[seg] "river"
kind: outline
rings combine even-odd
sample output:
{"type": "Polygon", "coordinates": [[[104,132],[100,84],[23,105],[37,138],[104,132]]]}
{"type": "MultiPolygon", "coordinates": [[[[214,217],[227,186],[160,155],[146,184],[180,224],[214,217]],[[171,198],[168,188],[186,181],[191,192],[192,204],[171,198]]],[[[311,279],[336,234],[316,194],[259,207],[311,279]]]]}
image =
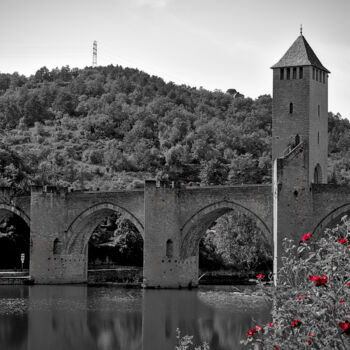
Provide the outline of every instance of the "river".
{"type": "Polygon", "coordinates": [[[193,340],[196,345],[203,341],[208,341],[211,350],[231,350],[244,349],[239,343],[251,325],[269,321],[270,317],[271,304],[236,292],[234,287],[217,286],[203,287],[196,290],[146,290],[109,287],[88,287],[84,285],[66,285],[62,286],[0,286],[0,350],[169,350],[173,350],[176,344],[176,329],[179,328],[183,334],[189,334],[194,336],[193,340]]]}

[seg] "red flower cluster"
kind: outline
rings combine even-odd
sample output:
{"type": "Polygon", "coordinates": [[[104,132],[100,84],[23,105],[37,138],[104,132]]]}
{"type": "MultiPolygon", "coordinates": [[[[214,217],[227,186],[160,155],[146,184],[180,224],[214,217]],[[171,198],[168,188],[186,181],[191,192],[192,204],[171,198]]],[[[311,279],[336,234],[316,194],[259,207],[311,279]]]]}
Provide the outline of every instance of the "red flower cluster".
{"type": "Polygon", "coordinates": [[[278,346],[277,345],[273,345],[273,349],[276,350],[280,350],[278,346]]]}
{"type": "Polygon", "coordinates": [[[269,324],[269,327],[274,327],[273,323],[271,321],[269,324]]]}
{"type": "Polygon", "coordinates": [[[325,275],[322,276],[309,276],[309,279],[314,282],[315,282],[316,287],[317,286],[322,286],[320,285],[326,286],[326,285],[328,281],[328,277],[325,275]]]}
{"type": "Polygon", "coordinates": [[[264,329],[261,327],[257,325],[256,327],[251,329],[247,332],[247,336],[249,337],[251,336],[259,331],[262,333],[264,333],[264,329]]]}
{"type": "Polygon", "coordinates": [[[350,325],[349,321],[346,320],[345,323],[341,322],[339,323],[339,327],[345,332],[342,332],[348,335],[350,334],[350,325]]]}
{"type": "Polygon", "coordinates": [[[345,300],[341,300],[338,302],[342,303],[347,302],[345,300]]]}
{"type": "Polygon", "coordinates": [[[346,239],[342,238],[339,238],[338,241],[340,243],[346,245],[347,243],[346,239]]]}
{"type": "Polygon", "coordinates": [[[305,242],[309,239],[310,239],[312,235],[309,231],[309,233],[304,235],[302,239],[303,242],[305,242]]]}
{"type": "Polygon", "coordinates": [[[253,329],[251,329],[247,332],[247,336],[249,337],[258,332],[257,331],[254,327],[253,329]]]}
{"type": "Polygon", "coordinates": [[[297,319],[296,320],[291,322],[291,324],[293,328],[298,327],[301,325],[301,321],[297,319]]]}
{"type": "Polygon", "coordinates": [[[264,275],[260,273],[260,274],[257,275],[256,278],[261,279],[262,279],[266,276],[264,275]]]}

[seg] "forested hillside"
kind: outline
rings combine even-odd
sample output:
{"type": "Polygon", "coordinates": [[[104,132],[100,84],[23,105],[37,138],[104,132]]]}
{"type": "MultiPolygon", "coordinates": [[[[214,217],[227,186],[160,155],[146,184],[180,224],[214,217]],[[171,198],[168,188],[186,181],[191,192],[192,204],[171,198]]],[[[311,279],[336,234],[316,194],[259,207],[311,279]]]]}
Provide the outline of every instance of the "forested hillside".
{"type": "MultiPolygon", "coordinates": [[[[271,181],[271,97],[267,95],[261,96],[255,100],[242,96],[233,88],[226,92],[205,90],[165,83],[162,79],[137,70],[115,66],[77,69],[66,67],[49,71],[45,66],[29,78],[16,74],[0,74],[0,85],[1,171],[0,185],[17,185],[27,189],[30,184],[48,184],[69,185],[75,188],[99,188],[105,190],[129,187],[133,180],[148,177],[157,177],[209,184],[265,183],[271,181]]],[[[331,167],[330,172],[338,182],[348,181],[350,165],[347,155],[350,145],[350,125],[346,119],[329,114],[331,167]]]]}
{"type": "Polygon", "coordinates": [[[155,176],[189,182],[217,183],[270,182],[271,96],[262,96],[255,100],[245,98],[232,89],[226,93],[175,85],[134,69],[109,66],[100,68],[71,69],[67,67],[49,71],[45,67],[29,78],[15,74],[0,74],[0,120],[2,148],[1,184],[17,184],[20,179],[24,188],[28,183],[70,185],[76,188],[95,187],[105,190],[125,187],[135,179],[155,176]]]}

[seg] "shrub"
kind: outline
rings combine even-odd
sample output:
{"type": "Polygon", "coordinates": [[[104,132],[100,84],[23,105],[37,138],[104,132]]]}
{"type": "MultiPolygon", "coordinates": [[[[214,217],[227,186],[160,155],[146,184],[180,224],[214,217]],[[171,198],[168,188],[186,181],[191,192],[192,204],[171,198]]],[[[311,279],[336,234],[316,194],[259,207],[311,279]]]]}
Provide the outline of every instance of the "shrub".
{"type": "Polygon", "coordinates": [[[273,298],[274,304],[272,313],[273,322],[265,326],[257,326],[248,331],[246,340],[242,342],[253,346],[259,344],[261,349],[302,349],[306,348],[321,349],[348,349],[350,345],[350,272],[348,268],[350,261],[350,221],[344,216],[343,225],[332,230],[328,229],[322,235],[313,237],[310,233],[302,236],[298,245],[287,239],[283,242],[285,255],[282,259],[283,267],[280,268],[278,278],[278,287],[270,288],[262,280],[264,276],[260,276],[259,283],[263,292],[273,298]]]}

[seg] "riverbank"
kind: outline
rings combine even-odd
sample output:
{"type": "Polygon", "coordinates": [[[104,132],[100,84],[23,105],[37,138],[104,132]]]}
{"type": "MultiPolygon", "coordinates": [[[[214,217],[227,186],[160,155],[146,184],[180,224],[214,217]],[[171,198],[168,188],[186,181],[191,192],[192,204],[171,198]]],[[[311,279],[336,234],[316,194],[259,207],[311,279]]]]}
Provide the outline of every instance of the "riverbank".
{"type": "MultiPolygon", "coordinates": [[[[143,275],[142,267],[131,267],[123,266],[123,267],[92,269],[88,269],[88,279],[87,284],[92,286],[103,285],[110,285],[110,284],[129,287],[141,287],[142,283],[143,275]]],[[[201,271],[199,277],[199,285],[252,285],[256,284],[256,276],[260,271],[241,272],[224,270],[219,270],[215,271],[201,271]]],[[[0,271],[0,285],[6,285],[27,284],[32,281],[29,275],[29,270],[23,271],[0,271]]],[[[265,271],[263,274],[267,274],[265,271]]]]}

